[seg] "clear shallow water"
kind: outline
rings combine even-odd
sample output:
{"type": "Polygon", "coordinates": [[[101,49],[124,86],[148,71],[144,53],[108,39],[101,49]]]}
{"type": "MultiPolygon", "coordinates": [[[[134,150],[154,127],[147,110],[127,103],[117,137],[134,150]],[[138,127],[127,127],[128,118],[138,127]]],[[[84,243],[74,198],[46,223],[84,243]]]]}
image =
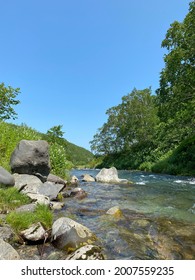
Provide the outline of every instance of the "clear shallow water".
{"type": "Polygon", "coordinates": [[[95,182],[89,183],[82,182],[82,175],[87,173],[95,177],[99,170],[73,170],[72,174],[78,177],[80,187],[88,193],[87,197],[80,200],[71,198],[65,199],[65,209],[59,214],[71,217],[75,220],[85,225],[93,231],[99,239],[108,259],[195,259],[195,178],[153,174],[141,172],[119,171],[119,178],[126,178],[134,183],[130,185],[120,184],[104,184],[95,182]],[[113,206],[119,206],[124,216],[118,218],[106,214],[106,211],[113,206]]]}

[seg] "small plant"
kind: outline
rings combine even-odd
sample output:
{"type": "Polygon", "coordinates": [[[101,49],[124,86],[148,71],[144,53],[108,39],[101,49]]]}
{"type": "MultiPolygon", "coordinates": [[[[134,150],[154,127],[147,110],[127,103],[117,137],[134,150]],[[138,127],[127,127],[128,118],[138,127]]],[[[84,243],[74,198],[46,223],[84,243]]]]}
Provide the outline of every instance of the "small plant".
{"type": "Polygon", "coordinates": [[[25,194],[21,194],[15,187],[8,187],[10,188],[6,188],[0,189],[0,213],[2,212],[6,212],[14,209],[22,205],[26,204],[30,202],[30,200],[25,194]]]}
{"type": "Polygon", "coordinates": [[[50,229],[52,225],[53,218],[53,214],[49,208],[48,206],[42,204],[38,204],[34,212],[11,212],[11,213],[7,215],[6,220],[7,223],[10,224],[13,229],[17,232],[18,232],[21,230],[26,229],[33,224],[39,222],[47,229],[50,229]]]}

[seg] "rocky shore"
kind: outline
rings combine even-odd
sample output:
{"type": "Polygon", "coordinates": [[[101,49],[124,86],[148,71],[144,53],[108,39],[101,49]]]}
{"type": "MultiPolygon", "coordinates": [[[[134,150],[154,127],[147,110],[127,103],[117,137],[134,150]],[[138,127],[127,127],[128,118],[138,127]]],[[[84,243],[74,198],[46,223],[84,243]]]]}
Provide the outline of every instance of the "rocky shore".
{"type": "MultiPolygon", "coordinates": [[[[102,259],[106,258],[100,243],[95,234],[87,227],[67,217],[54,218],[51,228],[45,228],[41,221],[30,225],[28,228],[15,232],[6,221],[6,217],[9,211],[1,211],[0,216],[1,221],[0,226],[0,259],[4,260],[19,259],[77,259],[88,260],[102,259]]],[[[69,197],[74,197],[81,199],[87,195],[84,190],[78,187],[78,179],[73,175],[69,183],[61,178],[50,173],[51,168],[49,158],[48,143],[42,140],[36,141],[32,141],[22,140],[15,149],[11,155],[10,164],[12,174],[0,166],[0,185],[3,189],[12,187],[16,188],[18,192],[26,195],[30,200],[30,204],[23,205],[13,210],[18,213],[27,213],[36,211],[36,205],[45,205],[53,212],[60,210],[64,207],[64,198],[69,197]]],[[[82,181],[87,182],[93,182],[97,180],[101,182],[129,183],[127,180],[119,179],[117,171],[114,167],[110,169],[104,169],[94,178],[86,173],[83,177],[82,181]]],[[[109,210],[107,214],[116,215],[120,215],[120,209],[114,208],[109,210]]]]}

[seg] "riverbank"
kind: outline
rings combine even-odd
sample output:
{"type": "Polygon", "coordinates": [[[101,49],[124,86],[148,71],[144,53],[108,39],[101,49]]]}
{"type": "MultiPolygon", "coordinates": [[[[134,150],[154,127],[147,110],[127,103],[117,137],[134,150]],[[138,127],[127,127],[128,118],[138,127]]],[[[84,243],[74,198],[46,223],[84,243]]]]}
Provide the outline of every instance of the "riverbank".
{"type": "MultiPolygon", "coordinates": [[[[133,182],[133,184],[123,184],[101,183],[96,181],[86,182],[83,181],[83,175],[87,173],[94,178],[100,170],[84,170],[71,170],[71,176],[74,175],[78,178],[77,184],[66,189],[67,197],[61,196],[61,202],[64,206],[59,209],[50,210],[53,214],[53,222],[57,220],[61,217],[66,217],[86,227],[95,234],[98,240],[98,245],[106,259],[193,259],[195,254],[194,248],[195,212],[194,197],[195,183],[194,177],[182,177],[166,175],[160,175],[143,172],[139,172],[119,171],[119,177],[133,182]],[[110,215],[108,210],[115,207],[120,210],[120,215],[110,215]],[[68,193],[72,190],[75,194],[79,187],[83,195],[79,195],[69,196],[68,193]]],[[[49,242],[34,244],[22,243],[12,239],[11,243],[19,254],[21,259],[67,259],[70,254],[58,249],[49,242]]],[[[2,214],[1,219],[5,221],[7,214],[2,214]]],[[[8,227],[4,222],[0,227],[0,232],[3,227],[8,227]]],[[[7,231],[14,233],[10,229],[7,231]]]]}
{"type": "Polygon", "coordinates": [[[93,166],[96,168],[108,168],[114,166],[120,170],[137,170],[156,173],[175,175],[186,176],[195,176],[195,138],[194,136],[184,141],[179,145],[175,148],[169,149],[165,152],[159,147],[153,148],[152,147],[144,149],[143,147],[132,148],[131,150],[118,153],[107,154],[107,155],[97,157],[93,162],[93,166]]]}

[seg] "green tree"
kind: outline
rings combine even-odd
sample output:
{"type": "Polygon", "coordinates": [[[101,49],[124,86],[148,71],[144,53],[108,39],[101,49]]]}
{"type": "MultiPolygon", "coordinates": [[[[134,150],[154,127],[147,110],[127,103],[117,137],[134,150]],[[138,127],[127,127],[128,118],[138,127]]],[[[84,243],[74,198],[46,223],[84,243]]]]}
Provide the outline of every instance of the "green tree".
{"type": "Polygon", "coordinates": [[[63,125],[56,125],[58,126],[54,126],[47,131],[47,135],[56,138],[54,137],[58,138],[62,138],[64,134],[64,132],[62,130],[63,125]]]}
{"type": "Polygon", "coordinates": [[[19,104],[21,102],[18,100],[16,100],[17,95],[20,93],[20,89],[18,88],[15,89],[10,86],[6,87],[3,82],[0,85],[0,120],[4,120],[12,118],[16,120],[17,114],[15,111],[12,106],[19,104]]]}
{"type": "Polygon", "coordinates": [[[191,1],[189,8],[189,12],[182,23],[175,21],[167,31],[165,38],[162,42],[162,47],[167,49],[167,53],[164,58],[165,66],[160,75],[160,86],[156,93],[157,93],[157,102],[159,109],[159,115],[161,122],[166,123],[165,128],[166,131],[172,130],[175,133],[172,133],[173,137],[177,143],[190,135],[194,132],[195,124],[195,31],[195,1],[191,1]]]}
{"type": "Polygon", "coordinates": [[[131,93],[127,95],[122,97],[122,103],[117,106],[111,108],[107,110],[108,119],[106,123],[100,128],[94,138],[91,142],[91,149],[97,153],[104,153],[106,154],[115,153],[128,150],[134,145],[141,144],[145,145],[146,142],[152,141],[153,136],[155,127],[158,122],[157,111],[155,104],[155,97],[151,95],[151,90],[150,88],[141,90],[134,89],[131,93]]]}

